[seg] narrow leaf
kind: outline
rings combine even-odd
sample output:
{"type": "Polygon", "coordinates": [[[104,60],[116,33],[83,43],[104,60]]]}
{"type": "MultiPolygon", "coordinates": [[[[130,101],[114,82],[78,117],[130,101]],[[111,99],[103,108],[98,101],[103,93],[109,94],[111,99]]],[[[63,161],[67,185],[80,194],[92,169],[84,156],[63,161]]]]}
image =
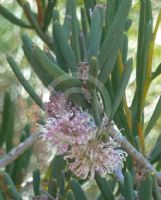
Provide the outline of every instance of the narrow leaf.
{"type": "Polygon", "coordinates": [[[36,95],[35,91],[29,83],[25,78],[20,70],[18,66],[14,60],[11,56],[8,56],[7,58],[8,62],[10,65],[14,73],[18,79],[25,89],[29,94],[31,97],[39,107],[43,109],[43,104],[41,100],[37,94],[36,95]]]}
{"type": "Polygon", "coordinates": [[[145,131],[145,135],[147,136],[156,123],[159,118],[161,114],[161,95],[158,101],[151,117],[146,127],[145,131]]]}
{"type": "Polygon", "coordinates": [[[34,194],[35,196],[40,194],[40,172],[37,168],[37,170],[34,170],[33,173],[33,184],[34,194]]]}
{"type": "Polygon", "coordinates": [[[96,174],[95,177],[96,182],[100,191],[101,191],[103,198],[107,200],[113,200],[115,199],[112,191],[106,179],[101,177],[99,174],[96,174]]]}
{"type": "Polygon", "coordinates": [[[106,82],[108,76],[111,72],[113,68],[116,61],[118,52],[120,45],[120,40],[122,37],[122,33],[123,35],[124,28],[128,15],[131,5],[131,0],[122,0],[119,7],[115,17],[106,35],[101,48],[99,58],[100,67],[101,67],[100,75],[99,79],[104,83],[106,82]]]}
{"type": "Polygon", "coordinates": [[[124,194],[125,200],[134,200],[134,194],[133,185],[133,181],[131,175],[129,171],[127,171],[125,172],[124,181],[124,194]]]}
{"type": "Polygon", "coordinates": [[[76,179],[72,179],[70,182],[70,185],[73,192],[76,200],[87,200],[87,199],[79,183],[76,179]]]}
{"type": "Polygon", "coordinates": [[[90,60],[92,56],[97,57],[100,47],[101,38],[103,25],[102,19],[100,13],[98,9],[95,9],[93,12],[91,20],[91,25],[89,34],[89,38],[88,53],[89,60],[90,60]]]}
{"type": "Polygon", "coordinates": [[[23,28],[31,28],[31,26],[27,24],[20,19],[15,16],[9,11],[7,10],[9,9],[4,8],[1,4],[0,7],[0,15],[1,15],[11,22],[12,23],[17,25],[23,28]]]}
{"type": "Polygon", "coordinates": [[[153,187],[152,183],[152,179],[149,173],[145,176],[147,177],[141,182],[139,189],[139,199],[144,200],[152,200],[152,187],[153,187]]]}
{"type": "Polygon", "coordinates": [[[127,62],[127,63],[124,69],[122,77],[120,82],[120,86],[119,86],[118,90],[114,99],[114,102],[112,107],[112,111],[110,116],[111,120],[115,114],[116,111],[119,106],[122,99],[125,93],[125,90],[129,80],[131,74],[132,66],[132,59],[129,59],[127,62]]]}
{"type": "Polygon", "coordinates": [[[64,58],[66,62],[66,65],[70,68],[72,72],[76,71],[77,67],[75,56],[73,51],[71,47],[67,41],[62,27],[59,22],[56,22],[54,23],[53,34],[55,34],[56,39],[62,53],[62,55],[64,58]]]}

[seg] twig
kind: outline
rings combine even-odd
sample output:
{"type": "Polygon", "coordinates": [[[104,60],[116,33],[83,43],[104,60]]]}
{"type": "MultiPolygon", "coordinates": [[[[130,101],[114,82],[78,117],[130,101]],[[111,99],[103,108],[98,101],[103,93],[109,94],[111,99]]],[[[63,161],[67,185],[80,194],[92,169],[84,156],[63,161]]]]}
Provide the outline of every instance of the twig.
{"type": "MultiPolygon", "coordinates": [[[[123,149],[125,149],[125,151],[139,163],[141,167],[155,173],[157,176],[158,182],[160,186],[161,184],[161,174],[157,172],[155,168],[144,158],[142,154],[135,149],[125,137],[121,135],[120,131],[112,124],[108,129],[108,131],[111,135],[115,136],[115,140],[119,143],[120,143],[123,149]]],[[[24,141],[26,142],[21,143],[16,147],[8,154],[3,157],[0,161],[0,168],[7,166],[9,164],[15,160],[21,155],[35,143],[40,139],[40,133],[36,133],[24,141]]]]}
{"type": "Polygon", "coordinates": [[[32,135],[27,139],[23,142],[18,145],[18,146],[11,150],[11,152],[4,156],[0,161],[0,168],[6,167],[9,164],[15,160],[21,155],[35,143],[40,139],[40,133],[34,133],[36,134],[32,135]]]}
{"type": "Polygon", "coordinates": [[[116,141],[121,144],[121,146],[128,154],[129,155],[137,161],[142,168],[143,166],[143,168],[155,173],[157,176],[158,182],[160,186],[161,184],[161,174],[157,172],[157,171],[146,159],[141,153],[137,151],[125,137],[121,135],[120,131],[115,127],[117,126],[111,125],[108,130],[110,134],[113,134],[111,135],[115,136],[115,141],[116,141]]]}

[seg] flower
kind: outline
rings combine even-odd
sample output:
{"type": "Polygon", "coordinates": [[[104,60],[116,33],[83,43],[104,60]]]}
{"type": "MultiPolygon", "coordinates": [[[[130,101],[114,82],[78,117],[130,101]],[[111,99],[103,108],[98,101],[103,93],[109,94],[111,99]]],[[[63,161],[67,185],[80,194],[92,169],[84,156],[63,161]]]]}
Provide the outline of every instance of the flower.
{"type": "MultiPolygon", "coordinates": [[[[100,175],[104,175],[108,173],[111,173],[118,168],[122,168],[123,166],[123,160],[124,162],[127,155],[127,153],[119,149],[117,149],[112,145],[113,140],[108,143],[103,143],[103,142],[96,139],[92,139],[86,144],[80,145],[76,145],[72,146],[69,152],[64,158],[68,161],[69,169],[78,177],[85,179],[89,176],[91,177],[89,178],[94,178],[95,174],[97,171],[100,175]]],[[[114,144],[116,143],[115,141],[114,144]]]]}
{"type": "Polygon", "coordinates": [[[50,96],[49,102],[45,103],[45,107],[46,113],[47,113],[49,117],[57,117],[61,115],[63,115],[63,114],[66,109],[68,101],[64,94],[59,92],[55,93],[55,94],[50,96]]]}
{"type": "Polygon", "coordinates": [[[107,125],[108,119],[104,117],[102,125],[99,129],[96,125],[94,120],[87,111],[82,110],[67,99],[63,93],[57,93],[51,96],[49,101],[46,105],[46,110],[49,116],[46,125],[42,128],[43,134],[43,138],[48,141],[50,145],[56,147],[56,155],[64,155],[64,159],[67,161],[69,169],[77,176],[85,180],[88,177],[94,178],[96,171],[101,175],[104,175],[108,173],[113,173],[113,171],[119,168],[123,168],[123,163],[126,159],[127,153],[119,149],[119,145],[116,140],[116,137],[112,138],[106,136],[107,130],[107,125]]]}
{"type": "Polygon", "coordinates": [[[84,144],[88,142],[95,134],[97,128],[92,117],[85,111],[76,110],[73,112],[64,112],[64,116],[63,114],[60,118],[50,118],[48,119],[43,131],[43,136],[45,140],[49,141],[52,146],[55,146],[56,150],[56,153],[60,155],[65,153],[68,151],[69,145],[80,144],[84,144]]]}

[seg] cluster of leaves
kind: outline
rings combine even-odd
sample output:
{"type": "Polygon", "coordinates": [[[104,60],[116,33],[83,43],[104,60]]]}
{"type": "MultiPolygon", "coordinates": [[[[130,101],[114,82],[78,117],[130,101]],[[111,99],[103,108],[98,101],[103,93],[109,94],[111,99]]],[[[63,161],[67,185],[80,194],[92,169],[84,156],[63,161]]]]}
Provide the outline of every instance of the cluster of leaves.
{"type": "MultiPolygon", "coordinates": [[[[99,4],[94,0],[84,0],[83,5],[80,9],[80,21],[77,15],[77,5],[75,0],[66,0],[66,12],[64,18],[59,16],[59,12],[56,6],[57,2],[53,0],[37,0],[37,14],[32,10],[28,2],[24,0],[17,0],[18,4],[21,6],[28,21],[27,23],[16,17],[7,9],[0,5],[0,14],[14,24],[24,28],[34,30],[39,37],[44,41],[45,48],[49,51],[43,51],[35,44],[31,40],[27,35],[22,35],[23,50],[26,57],[32,68],[44,85],[63,92],[70,91],[70,98],[77,104],[93,113],[96,123],[100,125],[103,114],[99,108],[99,100],[101,97],[104,110],[110,119],[114,121],[119,128],[124,128],[123,135],[132,143],[135,148],[143,154],[145,154],[145,138],[149,133],[160,116],[161,110],[161,99],[160,97],[146,128],[144,121],[144,111],[147,94],[152,81],[161,73],[160,64],[157,68],[155,72],[152,72],[152,64],[155,40],[161,18],[161,12],[159,13],[156,24],[153,29],[153,20],[151,4],[151,0],[140,0],[140,10],[137,53],[136,66],[136,88],[131,107],[128,106],[125,93],[132,69],[132,58],[128,58],[128,37],[127,33],[131,25],[132,21],[128,16],[132,2],[131,0],[108,0],[105,4],[106,6],[99,4]],[[85,82],[80,80],[77,75],[79,68],[85,63],[89,65],[89,75],[92,79],[85,82]],[[90,95],[89,100],[85,93],[86,89],[90,95]],[[50,26],[52,29],[52,34],[50,34],[50,26]]],[[[145,171],[140,181],[132,179],[137,179],[136,161],[129,157],[123,172],[124,176],[124,181],[118,180],[114,177],[108,179],[100,177],[97,173],[95,179],[100,191],[96,199],[118,199],[123,197],[128,200],[138,198],[144,200],[156,199],[161,199],[156,177],[155,175],[145,171]]],[[[81,187],[85,181],[77,180],[67,171],[65,171],[65,163],[61,156],[56,156],[51,163],[49,172],[47,178],[49,182],[47,192],[49,200],[56,197],[63,199],[87,199],[81,187]]],[[[0,198],[4,199],[5,194],[14,199],[22,199],[20,194],[15,187],[20,184],[17,180],[22,169],[26,167],[25,160],[29,158],[31,152],[25,152],[25,156],[24,154],[5,169],[10,175],[2,172],[0,176],[0,185],[2,193],[0,198]],[[10,177],[14,180],[13,184],[10,177]]],[[[9,152],[13,146],[12,142],[13,138],[13,105],[7,92],[5,99],[3,119],[1,130],[1,147],[6,146],[6,151],[9,152]]],[[[18,65],[10,55],[7,59],[14,73],[25,89],[40,108],[44,109],[42,101],[32,86],[26,79],[22,73],[18,65]]],[[[161,149],[159,148],[161,137],[160,135],[149,157],[149,162],[157,164],[157,170],[160,170],[161,162],[161,149]]],[[[40,174],[38,170],[33,173],[33,183],[35,196],[41,195],[40,178],[40,174]]],[[[28,137],[29,131],[27,127],[25,134],[20,140],[21,141],[28,137]]]]}

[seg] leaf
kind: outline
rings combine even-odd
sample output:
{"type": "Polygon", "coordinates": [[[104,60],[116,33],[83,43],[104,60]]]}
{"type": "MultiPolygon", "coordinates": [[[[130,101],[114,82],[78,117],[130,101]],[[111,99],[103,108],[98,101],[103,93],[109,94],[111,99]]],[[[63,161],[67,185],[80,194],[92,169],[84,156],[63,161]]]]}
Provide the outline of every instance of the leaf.
{"type": "Polygon", "coordinates": [[[153,187],[152,183],[152,179],[150,174],[148,173],[147,172],[146,177],[140,184],[139,191],[139,199],[144,200],[152,200],[152,187],[153,187]]]}
{"type": "Polygon", "coordinates": [[[86,11],[84,7],[81,7],[81,18],[82,28],[85,38],[86,44],[87,42],[88,37],[89,27],[88,20],[86,11]]]}
{"type": "Polygon", "coordinates": [[[64,169],[66,165],[66,163],[62,156],[60,155],[56,155],[53,159],[51,163],[51,176],[52,180],[53,178],[57,180],[59,184],[61,174],[64,169]]]}
{"type": "Polygon", "coordinates": [[[100,47],[101,37],[102,36],[103,22],[98,8],[96,8],[93,12],[91,20],[91,24],[90,28],[88,46],[88,54],[89,60],[90,60],[92,56],[97,57],[100,47]]]}
{"type": "Polygon", "coordinates": [[[14,184],[12,180],[8,174],[4,172],[1,172],[0,175],[0,184],[4,184],[3,185],[5,188],[5,192],[4,190],[5,194],[7,190],[8,195],[12,198],[10,199],[18,200],[22,200],[22,198],[20,194],[17,190],[15,185],[14,184]]]}
{"type": "Polygon", "coordinates": [[[155,72],[152,73],[152,80],[153,80],[161,74],[161,63],[160,63],[155,72]]]}
{"type": "Polygon", "coordinates": [[[33,172],[33,184],[34,194],[35,196],[40,194],[40,173],[39,169],[35,170],[33,172]]]}
{"type": "Polygon", "coordinates": [[[100,50],[99,61],[100,67],[101,69],[99,79],[100,80],[104,83],[106,82],[108,76],[111,72],[113,68],[116,61],[118,52],[120,45],[120,40],[121,40],[127,18],[131,5],[131,0],[122,0],[119,7],[117,12],[111,25],[106,35],[101,48],[100,50]]]}
{"type": "Polygon", "coordinates": [[[87,199],[79,183],[76,179],[72,179],[70,182],[70,185],[73,192],[76,200],[87,200],[87,199]]]}
{"type": "Polygon", "coordinates": [[[1,4],[0,6],[0,15],[1,15],[7,19],[9,21],[14,24],[19,26],[23,28],[31,28],[31,26],[27,24],[20,19],[15,16],[9,11],[7,10],[9,9],[4,8],[1,4]]]}
{"type": "Polygon", "coordinates": [[[144,132],[146,136],[147,136],[155,124],[159,118],[161,114],[161,95],[158,101],[151,117],[146,127],[145,132],[144,132]]]}
{"type": "Polygon", "coordinates": [[[161,134],[160,134],[156,141],[155,146],[154,144],[153,148],[150,153],[149,156],[150,161],[152,164],[160,160],[161,158],[161,150],[160,146],[161,142],[161,134]]]}
{"type": "Polygon", "coordinates": [[[53,87],[55,87],[62,91],[67,89],[68,88],[77,87],[81,87],[81,82],[77,79],[72,77],[68,74],[63,71],[58,65],[52,62],[51,61],[40,48],[39,48],[35,46],[33,48],[33,54],[38,63],[40,63],[42,66],[46,71],[53,79],[54,80],[56,80],[56,82],[53,82],[53,87]]]}
{"type": "Polygon", "coordinates": [[[42,29],[44,32],[46,31],[49,25],[52,18],[53,10],[53,9],[56,4],[56,0],[48,0],[48,4],[46,8],[44,17],[44,21],[42,29]]]}
{"type": "Polygon", "coordinates": [[[44,109],[43,106],[43,104],[41,100],[38,95],[37,95],[35,91],[30,84],[25,78],[20,70],[18,66],[14,60],[10,55],[9,57],[8,55],[7,60],[11,67],[14,73],[20,82],[28,93],[38,106],[42,109],[44,109]]]}
{"type": "Polygon", "coordinates": [[[23,34],[22,37],[23,44],[23,48],[25,55],[30,63],[34,71],[45,86],[46,86],[50,85],[53,80],[54,79],[50,76],[51,75],[47,73],[45,69],[44,70],[40,63],[39,64],[33,56],[32,51],[32,49],[33,43],[27,35],[23,34]]]}
{"type": "Polygon", "coordinates": [[[75,200],[73,192],[70,190],[68,190],[66,194],[66,199],[69,200],[75,200]]]}
{"type": "Polygon", "coordinates": [[[13,143],[12,145],[12,141],[14,132],[14,104],[11,99],[10,94],[11,93],[7,92],[5,94],[3,108],[2,121],[0,135],[0,146],[2,147],[4,142],[8,143],[7,144],[7,152],[9,152],[12,147],[13,143]]]}
{"type": "Polygon", "coordinates": [[[126,171],[124,177],[124,194],[125,200],[134,200],[134,194],[133,185],[133,181],[131,175],[129,171],[126,171]]]}
{"type": "Polygon", "coordinates": [[[101,177],[98,173],[96,173],[95,178],[97,184],[99,189],[101,192],[104,199],[109,200],[114,200],[115,198],[111,189],[106,179],[101,177]]]}
{"type": "Polygon", "coordinates": [[[155,200],[161,200],[160,188],[159,188],[157,180],[157,177],[155,173],[152,173],[153,187],[153,196],[155,200]]]}
{"type": "Polygon", "coordinates": [[[75,54],[77,64],[81,63],[80,62],[80,54],[79,39],[79,26],[77,17],[76,12],[76,2],[78,1],[74,0],[70,0],[71,2],[71,9],[70,13],[72,14],[70,14],[72,19],[71,24],[72,22],[72,29],[71,40],[73,48],[73,50],[75,54]]]}
{"type": "Polygon", "coordinates": [[[131,73],[132,67],[132,59],[129,59],[127,62],[127,63],[124,69],[122,77],[120,83],[120,85],[117,92],[116,93],[114,100],[114,102],[112,107],[111,116],[110,114],[110,119],[113,119],[114,116],[116,111],[117,111],[118,108],[125,93],[126,87],[128,83],[131,73]]]}
{"type": "Polygon", "coordinates": [[[61,51],[62,58],[63,56],[66,62],[66,65],[70,68],[72,72],[76,72],[77,71],[77,67],[76,60],[74,53],[71,47],[67,41],[62,27],[58,21],[57,21],[54,23],[53,34],[55,34],[55,38],[58,44],[61,51]]]}

